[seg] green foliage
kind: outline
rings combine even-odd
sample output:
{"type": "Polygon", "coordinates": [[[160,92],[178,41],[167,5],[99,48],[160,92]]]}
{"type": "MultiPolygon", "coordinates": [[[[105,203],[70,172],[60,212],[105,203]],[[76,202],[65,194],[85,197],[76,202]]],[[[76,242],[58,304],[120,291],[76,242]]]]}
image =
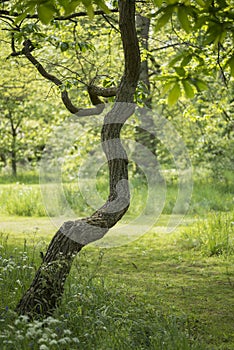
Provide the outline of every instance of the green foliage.
{"type": "Polygon", "coordinates": [[[188,18],[188,14],[187,10],[185,6],[179,6],[177,12],[178,10],[178,19],[182,28],[184,29],[186,33],[190,33],[192,30],[190,22],[188,18]]]}
{"type": "Polygon", "coordinates": [[[192,228],[186,229],[182,235],[181,243],[184,247],[201,251],[203,255],[210,256],[217,256],[221,255],[228,256],[234,254],[234,215],[233,211],[228,213],[212,213],[208,214],[206,219],[200,220],[194,224],[192,228]]]}
{"type": "Polygon", "coordinates": [[[181,94],[181,91],[180,86],[178,82],[176,82],[170,91],[168,97],[168,102],[169,106],[171,106],[175,104],[178,100],[181,94]]]}
{"type": "Polygon", "coordinates": [[[175,104],[183,95],[188,98],[193,98],[194,95],[207,88],[220,70],[227,86],[233,75],[233,52],[232,48],[233,34],[233,14],[232,9],[233,5],[231,1],[216,1],[212,2],[196,1],[166,1],[160,4],[155,3],[156,6],[160,6],[153,16],[152,22],[156,31],[165,29],[165,35],[170,31],[170,43],[168,47],[175,45],[178,49],[176,54],[171,59],[169,54],[165,59],[168,63],[168,68],[165,73],[157,76],[156,80],[164,78],[166,85],[170,78],[179,79],[182,83],[181,89],[185,92],[179,96],[179,88],[175,86],[175,93],[169,93],[168,100],[169,105],[175,104]],[[191,83],[196,90],[190,87],[191,83]],[[173,69],[176,74],[173,74],[173,69]]]}
{"type": "MultiPolygon", "coordinates": [[[[21,184],[5,185],[0,186],[0,206],[1,212],[9,215],[28,216],[63,215],[66,208],[64,205],[64,197],[58,198],[52,203],[55,205],[48,208],[49,212],[45,212],[45,205],[41,195],[40,186],[35,184],[21,184]],[[55,206],[59,208],[57,212],[55,206]]],[[[232,209],[233,201],[233,183],[231,177],[229,181],[227,173],[227,178],[219,182],[215,181],[209,183],[205,181],[201,181],[201,175],[199,175],[199,180],[194,180],[194,188],[189,210],[190,214],[204,215],[210,211],[222,211],[226,212],[232,209]]],[[[131,203],[129,209],[122,222],[127,222],[133,218],[141,214],[145,208],[147,196],[147,185],[141,177],[134,176],[130,181],[131,193],[131,203]]],[[[76,183],[63,183],[64,195],[69,207],[75,212],[77,216],[86,216],[92,213],[95,208],[91,207],[86,201],[76,183]]],[[[178,191],[177,180],[168,172],[163,174],[167,182],[166,200],[163,209],[163,214],[171,214],[176,202],[178,191]]],[[[99,196],[105,201],[108,196],[108,182],[107,173],[100,170],[97,180],[96,185],[99,196]]],[[[35,182],[35,178],[38,181],[34,176],[21,176],[21,180],[35,182]]],[[[92,203],[92,198],[96,196],[91,192],[86,192],[90,203],[92,203]]],[[[82,184],[83,192],[85,185],[89,190],[90,182],[83,180],[82,184]]],[[[162,203],[152,203],[153,206],[160,206],[162,203]]],[[[6,181],[5,177],[0,178],[0,182],[6,181]]],[[[185,211],[182,207],[182,213],[185,211]]],[[[79,182],[81,186],[81,180],[79,182]]]]}
{"type": "Polygon", "coordinates": [[[45,216],[46,214],[44,206],[42,202],[40,188],[35,185],[27,186],[29,185],[21,185],[18,184],[10,186],[6,185],[0,189],[0,207],[2,212],[6,212],[10,215],[27,216],[45,216]]]}
{"type": "Polygon", "coordinates": [[[187,98],[193,98],[195,94],[194,91],[193,87],[192,86],[187,79],[183,79],[185,80],[182,80],[182,83],[184,88],[185,94],[187,98]]]}
{"type": "MultiPolygon", "coordinates": [[[[13,256],[9,257],[10,250],[3,251],[0,260],[0,270],[5,276],[7,282],[2,295],[1,318],[5,324],[3,330],[1,322],[1,333],[2,349],[7,349],[10,345],[12,349],[27,349],[31,347],[39,350],[68,348],[75,349],[79,347],[87,349],[103,349],[103,347],[112,349],[129,348],[141,349],[146,346],[150,349],[156,349],[166,345],[168,350],[202,349],[201,344],[188,338],[186,316],[167,315],[155,310],[153,305],[145,305],[140,301],[132,303],[127,292],[106,286],[103,279],[96,276],[100,267],[100,263],[95,261],[96,265],[93,271],[84,262],[75,264],[75,270],[68,282],[63,303],[58,314],[43,320],[29,321],[26,316],[18,317],[9,309],[10,299],[4,291],[13,289],[14,299],[25,288],[25,284],[30,278],[36,263],[30,256],[30,251],[26,248],[24,252],[18,252],[16,247],[13,256]],[[86,274],[80,273],[78,276],[77,272],[83,270],[86,266],[86,274]],[[8,305],[3,308],[4,302],[8,305]]],[[[1,248],[6,248],[5,244],[1,248]]],[[[38,248],[35,253],[39,253],[38,248]]]]}
{"type": "MultiPolygon", "coordinates": [[[[20,164],[25,167],[29,164],[35,166],[42,154],[48,136],[52,129],[52,123],[56,124],[62,120],[64,115],[59,109],[59,105],[54,96],[48,96],[47,86],[40,81],[33,70],[17,61],[13,61],[5,60],[9,54],[9,47],[3,44],[8,38],[1,31],[0,36],[0,45],[2,54],[1,61],[1,67],[2,71],[0,89],[0,168],[13,166],[14,161],[17,169],[20,164]],[[37,98],[40,93],[41,99],[37,98]],[[45,93],[43,97],[42,90],[45,93]]],[[[39,28],[35,25],[30,23],[24,26],[24,35],[30,33],[35,33],[39,28]]]]}
{"type": "MultiPolygon", "coordinates": [[[[28,233],[20,241],[19,236],[2,234],[0,242],[0,322],[1,344],[3,349],[28,349],[32,347],[39,350],[48,349],[93,349],[158,349],[179,350],[232,349],[233,341],[231,320],[233,304],[232,300],[233,278],[232,268],[234,249],[226,250],[228,233],[230,249],[232,234],[229,224],[233,214],[210,215],[206,221],[192,222],[183,230],[187,235],[178,231],[171,235],[158,235],[159,227],[155,226],[149,233],[136,242],[119,248],[100,250],[89,248],[84,249],[75,260],[71,273],[67,281],[61,306],[57,309],[53,316],[42,320],[29,321],[25,316],[18,317],[13,311],[17,302],[30,283],[41,260],[39,252],[45,250],[45,242],[40,239],[38,231],[28,233]],[[199,237],[203,239],[210,232],[218,233],[221,228],[223,235],[222,254],[210,256],[206,239],[202,245],[194,245],[194,239],[199,226],[199,237]]],[[[48,226],[44,238],[48,240],[48,226]]]]}
{"type": "MultiPolygon", "coordinates": [[[[173,7],[167,6],[169,7],[167,7],[161,11],[164,13],[161,15],[157,21],[157,22],[154,29],[155,29],[155,32],[158,32],[162,27],[166,25],[171,18],[173,10],[173,7]]],[[[160,10],[159,12],[161,12],[160,10]]]]}
{"type": "Polygon", "coordinates": [[[234,56],[232,56],[227,62],[227,63],[230,67],[231,72],[231,76],[234,77],[234,56]]]}
{"type": "MultiPolygon", "coordinates": [[[[197,1],[154,1],[141,8],[142,14],[150,16],[152,30],[150,31],[149,48],[143,52],[144,59],[148,58],[150,78],[152,106],[163,105],[165,118],[175,120],[175,126],[179,128],[189,148],[191,157],[195,165],[207,166],[220,174],[226,166],[230,170],[231,158],[231,139],[230,122],[223,119],[222,112],[232,116],[233,60],[231,18],[232,14],[230,1],[226,3],[197,1]],[[206,44],[206,40],[213,32],[220,36],[218,45],[214,42],[206,44]],[[223,104],[224,112],[220,111],[223,104]],[[221,24],[225,27],[223,31],[221,24]],[[157,31],[156,36],[153,29],[157,31]]],[[[40,149],[46,141],[50,128],[39,116],[47,114],[46,123],[48,123],[51,109],[59,117],[61,107],[55,108],[48,104],[47,93],[55,95],[66,89],[78,107],[87,107],[90,103],[86,88],[90,81],[105,87],[118,85],[123,69],[123,60],[121,43],[119,34],[102,18],[95,16],[91,23],[87,16],[77,18],[76,23],[67,21],[52,20],[49,26],[43,26],[38,20],[36,24],[34,19],[25,18],[14,33],[16,51],[21,50],[23,41],[28,38],[32,41],[35,47],[33,52],[49,71],[61,79],[63,83],[59,91],[46,90],[41,83],[39,91],[45,91],[44,97],[47,102],[40,104],[29,94],[33,104],[25,103],[29,110],[33,107],[34,121],[30,121],[23,131],[29,143],[18,142],[18,159],[21,164],[26,157],[30,163],[37,163],[41,153],[40,149]],[[29,128],[40,129],[40,133],[30,135],[29,128]]],[[[85,139],[98,138],[97,133],[92,133],[87,123],[83,134],[73,149],[73,161],[65,165],[67,172],[71,171],[81,162],[86,147],[89,152],[92,147],[85,139]]],[[[83,9],[82,2],[64,1],[56,5],[55,16],[68,14],[83,9]]],[[[139,83],[135,96],[137,103],[143,106],[148,95],[145,84],[139,83]]],[[[9,137],[3,136],[1,149],[7,156],[7,163],[0,156],[0,166],[10,165],[9,137]]],[[[159,143],[158,152],[161,162],[167,162],[163,148],[159,143]]],[[[22,61],[10,58],[12,66],[16,70],[17,63],[22,61]]],[[[111,14],[111,22],[116,24],[117,18],[115,14],[111,14]]],[[[20,76],[29,76],[28,68],[23,70],[20,76]]],[[[37,2],[33,2],[31,14],[35,12],[37,2]]],[[[37,3],[41,6],[47,6],[51,1],[37,3]]],[[[2,39],[10,42],[10,36],[3,35],[2,39]]],[[[90,1],[85,4],[90,4],[96,9],[94,2],[90,1]]],[[[9,69],[4,67],[6,74],[10,76],[9,69]]]]}
{"type": "Polygon", "coordinates": [[[47,1],[49,2],[38,2],[37,6],[37,10],[38,16],[40,20],[43,24],[49,24],[53,17],[56,11],[56,8],[51,1],[47,1]]]}
{"type": "Polygon", "coordinates": [[[56,1],[54,0],[44,0],[46,1],[38,0],[27,0],[23,1],[17,1],[12,8],[12,12],[16,10],[21,12],[19,16],[16,19],[15,24],[19,23],[24,19],[25,19],[28,14],[32,14],[37,13],[40,20],[43,24],[47,25],[51,22],[53,18],[59,15],[65,15],[65,16],[69,15],[77,10],[80,10],[82,7],[85,8],[90,19],[93,19],[94,15],[94,8],[96,7],[102,10],[106,13],[110,13],[110,11],[104,0],[69,0],[71,1],[61,0],[56,1]]]}
{"type": "Polygon", "coordinates": [[[17,179],[15,176],[13,176],[7,172],[1,172],[0,177],[0,184],[13,184],[17,182],[19,184],[28,184],[26,185],[34,184],[38,184],[39,182],[39,176],[36,172],[35,170],[31,170],[27,171],[24,169],[20,169],[17,175],[17,179]]]}

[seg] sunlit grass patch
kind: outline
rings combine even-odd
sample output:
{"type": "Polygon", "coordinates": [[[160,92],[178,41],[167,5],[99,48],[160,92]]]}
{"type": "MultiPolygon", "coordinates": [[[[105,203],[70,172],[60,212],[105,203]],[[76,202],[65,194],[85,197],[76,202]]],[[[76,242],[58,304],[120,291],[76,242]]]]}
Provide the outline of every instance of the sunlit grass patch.
{"type": "MultiPolygon", "coordinates": [[[[57,229],[54,218],[34,216],[37,209],[30,207],[30,199],[27,204],[31,216],[9,216],[6,210],[1,217],[0,231],[2,231],[0,246],[0,346],[2,350],[16,349],[55,350],[59,349],[116,350],[126,349],[177,350],[230,350],[234,349],[233,324],[234,253],[233,244],[233,212],[229,212],[233,196],[231,186],[226,189],[222,184],[195,183],[190,212],[183,223],[170,235],[166,229],[170,219],[177,219],[176,215],[161,215],[156,223],[146,234],[129,244],[121,245],[125,236],[136,233],[135,225],[129,227],[124,224],[141,211],[146,199],[146,187],[137,182],[133,194],[133,204],[127,215],[117,226],[122,230],[121,237],[117,237],[120,246],[109,249],[102,249],[89,246],[83,249],[75,259],[71,273],[66,283],[62,303],[51,319],[37,322],[27,322],[13,313],[16,304],[30,284],[41,261],[41,252],[45,252],[50,239],[57,229]],[[215,209],[223,209],[222,213],[215,209]],[[200,218],[191,214],[199,214],[200,218]]],[[[5,199],[15,201],[15,210],[28,211],[23,209],[25,202],[14,198],[20,195],[20,190],[25,187],[23,194],[27,197],[30,188],[39,197],[33,199],[40,204],[39,185],[13,185],[0,185],[0,191],[9,190],[9,197],[0,196],[2,211],[5,199]]],[[[85,215],[87,208],[84,200],[75,184],[64,184],[66,198],[78,217],[85,215]]],[[[164,210],[171,214],[175,200],[177,189],[175,184],[169,184],[164,210]]],[[[100,183],[100,192],[104,191],[105,185],[100,183]]],[[[107,194],[103,192],[104,200],[107,194]]]]}
{"type": "MultiPolygon", "coordinates": [[[[8,185],[0,185],[0,208],[1,212],[8,215],[27,216],[52,216],[65,215],[70,212],[78,216],[87,216],[91,214],[102,205],[108,197],[108,185],[105,179],[98,178],[96,182],[90,184],[89,180],[84,180],[79,183],[50,184],[46,185],[32,184],[21,184],[17,183],[8,185]]],[[[194,185],[191,199],[186,198],[184,204],[182,200],[176,212],[173,212],[178,194],[178,188],[176,183],[172,182],[167,183],[165,188],[160,189],[159,186],[154,189],[148,189],[146,184],[138,178],[131,180],[130,186],[131,192],[131,201],[129,209],[123,220],[138,217],[143,213],[147,215],[169,214],[183,214],[188,210],[189,214],[203,215],[210,211],[228,211],[232,209],[233,203],[233,192],[231,186],[225,189],[225,184],[221,183],[216,183],[195,182],[194,185]]]]}
{"type": "Polygon", "coordinates": [[[16,184],[12,185],[7,185],[1,186],[0,191],[0,205],[1,211],[6,213],[10,215],[27,216],[45,216],[46,214],[45,208],[42,202],[40,187],[37,185],[33,185],[16,184]]]}
{"type": "MultiPolygon", "coordinates": [[[[219,349],[218,345],[223,342],[223,332],[226,332],[225,349],[232,349],[231,327],[232,301],[234,277],[231,271],[232,262],[223,260],[222,256],[202,257],[199,250],[191,250],[180,245],[180,228],[172,234],[157,233],[156,226],[150,232],[131,244],[117,248],[103,249],[88,247],[82,250],[74,262],[72,271],[67,281],[61,307],[55,313],[53,317],[61,329],[66,329],[71,332],[65,340],[57,341],[66,337],[60,331],[56,332],[52,323],[40,325],[34,341],[30,335],[34,330],[36,323],[25,323],[20,320],[14,323],[17,318],[12,313],[17,302],[32,280],[36,270],[41,262],[40,251],[45,252],[47,243],[43,242],[37,232],[34,233],[34,241],[25,241],[22,236],[14,247],[10,236],[2,235],[0,268],[1,280],[0,330],[6,347],[29,349],[29,344],[34,344],[34,348],[39,350],[41,345],[50,349],[60,349],[62,345],[67,349],[124,349],[176,349],[180,350],[195,349],[199,350],[219,349]],[[41,336],[42,327],[47,327],[46,338],[41,336]],[[79,344],[72,343],[72,338],[78,338],[79,344]],[[50,336],[56,333],[55,342],[50,336]]],[[[194,224],[190,222],[188,229],[194,224]]]]}
{"type": "Polygon", "coordinates": [[[206,219],[201,219],[195,222],[193,226],[188,228],[184,230],[181,236],[181,243],[184,247],[201,251],[202,254],[210,256],[217,255],[215,256],[223,255],[227,256],[234,253],[234,212],[230,212],[224,213],[219,212],[217,213],[214,212],[207,215],[206,219]]]}

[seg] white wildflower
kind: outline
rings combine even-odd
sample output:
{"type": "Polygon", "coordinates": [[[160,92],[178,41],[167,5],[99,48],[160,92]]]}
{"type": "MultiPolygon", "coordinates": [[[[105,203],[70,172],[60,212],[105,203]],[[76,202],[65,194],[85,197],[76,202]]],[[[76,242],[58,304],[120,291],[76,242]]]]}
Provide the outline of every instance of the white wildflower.
{"type": "Polygon", "coordinates": [[[57,345],[57,341],[54,339],[50,341],[49,345],[53,346],[51,345],[57,345]]]}
{"type": "MultiPolygon", "coordinates": [[[[61,344],[67,344],[67,342],[66,337],[64,338],[62,338],[58,340],[58,343],[61,344]]],[[[68,337],[69,341],[70,341],[70,340],[68,337]]]]}
{"type": "Polygon", "coordinates": [[[23,340],[24,338],[24,336],[20,334],[19,335],[18,334],[16,338],[18,339],[16,340],[23,340]]]}
{"type": "Polygon", "coordinates": [[[44,322],[50,324],[55,324],[60,323],[60,320],[54,318],[50,316],[46,318],[44,322]]]}
{"type": "Polygon", "coordinates": [[[44,343],[48,341],[48,337],[46,335],[46,338],[43,334],[42,336],[43,337],[38,340],[38,344],[44,343]]]}
{"type": "Polygon", "coordinates": [[[51,333],[50,335],[51,339],[52,337],[53,339],[57,337],[57,334],[55,333],[51,333]]]}
{"type": "Polygon", "coordinates": [[[44,344],[40,345],[40,348],[38,349],[43,350],[49,350],[49,348],[44,344]]]}
{"type": "Polygon", "coordinates": [[[72,341],[75,343],[79,343],[79,339],[77,337],[73,337],[75,338],[72,338],[72,341]]]}

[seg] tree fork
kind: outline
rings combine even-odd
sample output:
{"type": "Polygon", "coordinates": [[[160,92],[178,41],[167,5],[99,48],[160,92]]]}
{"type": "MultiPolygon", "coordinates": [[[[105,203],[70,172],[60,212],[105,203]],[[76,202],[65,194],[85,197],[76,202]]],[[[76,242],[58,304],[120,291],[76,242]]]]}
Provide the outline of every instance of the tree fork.
{"type": "Polygon", "coordinates": [[[80,220],[65,222],[55,235],[50,243],[47,251],[31,285],[19,302],[16,308],[17,313],[27,315],[31,318],[41,316],[47,316],[52,314],[54,310],[58,305],[64,290],[64,285],[71,268],[72,262],[77,253],[87,244],[103,237],[108,231],[112,227],[120,220],[127,210],[129,206],[130,197],[128,181],[128,163],[127,156],[120,140],[120,136],[121,128],[134,111],[133,100],[135,91],[139,77],[140,67],[140,56],[138,43],[135,26],[135,0],[119,0],[119,23],[124,51],[125,63],[125,70],[119,87],[117,93],[116,102],[127,102],[125,103],[115,103],[111,111],[106,115],[101,134],[103,149],[108,161],[110,184],[110,189],[109,196],[105,204],[89,217],[80,220]]]}

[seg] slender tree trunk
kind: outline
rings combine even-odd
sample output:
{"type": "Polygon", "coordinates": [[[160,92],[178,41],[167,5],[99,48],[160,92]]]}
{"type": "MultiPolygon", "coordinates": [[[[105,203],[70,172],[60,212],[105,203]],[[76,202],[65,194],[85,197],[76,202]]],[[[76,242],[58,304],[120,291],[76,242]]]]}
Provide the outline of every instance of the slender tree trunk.
{"type": "Polygon", "coordinates": [[[16,133],[14,132],[12,136],[11,153],[11,164],[12,172],[12,176],[15,177],[17,176],[17,160],[16,143],[16,133]]]}
{"type": "Polygon", "coordinates": [[[17,175],[17,152],[16,148],[17,132],[17,128],[19,127],[14,125],[14,121],[13,116],[10,110],[8,112],[8,117],[10,121],[11,129],[11,134],[12,138],[11,145],[11,160],[12,176],[16,177],[17,175]]]}
{"type": "Polygon", "coordinates": [[[0,159],[3,164],[3,167],[6,167],[7,163],[6,157],[4,153],[1,153],[0,155],[0,159]]]}
{"type": "MultiPolygon", "coordinates": [[[[144,159],[144,154],[141,153],[145,150],[140,146],[142,145],[154,155],[154,164],[148,164],[148,171],[152,170],[151,178],[157,181],[163,181],[160,173],[159,166],[157,159],[157,140],[155,136],[155,126],[153,118],[152,113],[148,113],[147,118],[145,117],[141,118],[141,124],[136,127],[135,139],[140,144],[137,147],[136,145],[135,156],[141,158],[139,159],[144,159]],[[149,132],[154,129],[154,134],[149,132]]],[[[145,97],[143,101],[145,106],[151,110],[152,108],[152,101],[149,74],[148,60],[146,57],[141,63],[140,74],[139,81],[143,83],[142,89],[145,97]]],[[[149,41],[150,19],[137,13],[136,20],[136,26],[138,35],[140,39],[141,45],[142,48],[147,51],[149,50],[149,41]]],[[[136,164],[136,172],[141,173],[140,168],[136,164]]]]}
{"type": "MultiPolygon", "coordinates": [[[[151,93],[149,75],[148,60],[146,57],[141,63],[140,74],[139,81],[143,83],[143,90],[145,97],[144,101],[144,105],[149,108],[152,108],[152,99],[150,93],[151,93]]],[[[138,35],[140,39],[141,45],[144,50],[148,51],[149,47],[148,38],[149,40],[150,19],[144,16],[143,16],[138,13],[136,16],[136,26],[138,35]]]]}
{"type": "Polygon", "coordinates": [[[16,309],[19,314],[26,314],[32,317],[40,315],[44,316],[50,315],[59,303],[63,293],[65,280],[70,271],[73,259],[80,250],[87,244],[103,237],[108,231],[112,227],[121,219],[129,207],[130,197],[128,182],[128,159],[120,140],[120,135],[121,129],[126,120],[130,117],[134,110],[133,99],[139,76],[140,66],[140,57],[137,37],[135,27],[135,0],[119,0],[119,23],[124,51],[125,63],[125,70],[117,93],[116,102],[111,111],[106,115],[101,134],[103,149],[108,161],[110,184],[109,196],[105,204],[92,215],[90,217],[75,221],[65,222],[55,235],[50,244],[43,260],[42,264],[39,268],[31,285],[19,302],[16,309]]]}

